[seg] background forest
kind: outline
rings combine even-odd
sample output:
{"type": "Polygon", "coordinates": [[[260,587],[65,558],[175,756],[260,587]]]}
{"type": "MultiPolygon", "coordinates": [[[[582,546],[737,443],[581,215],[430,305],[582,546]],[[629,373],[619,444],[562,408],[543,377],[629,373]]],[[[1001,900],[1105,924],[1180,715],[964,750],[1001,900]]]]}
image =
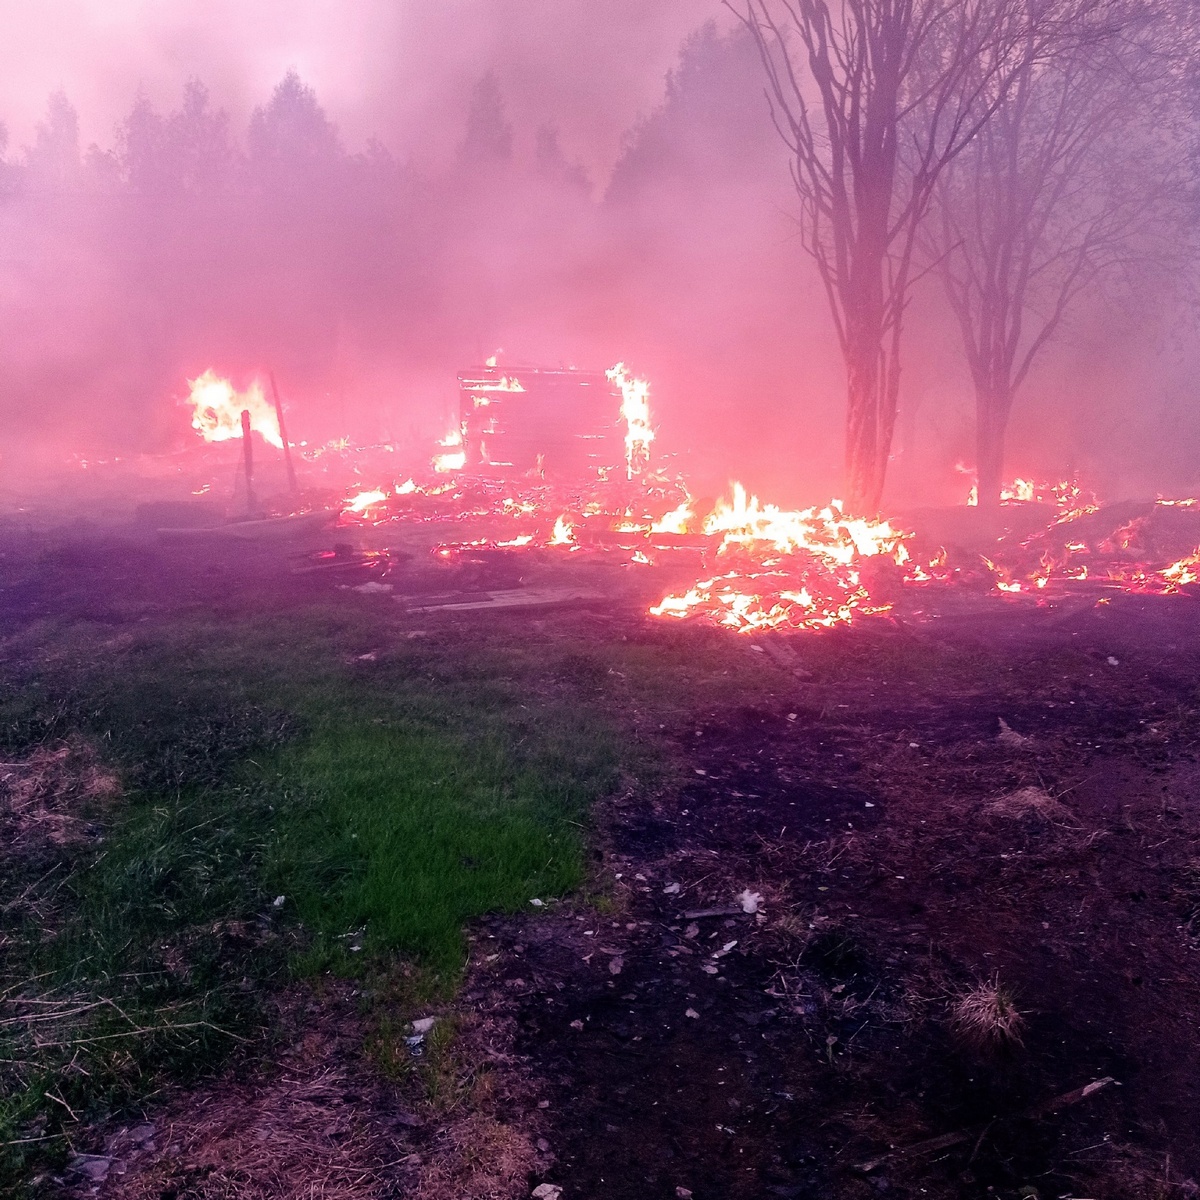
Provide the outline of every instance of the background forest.
{"type": "MultiPolygon", "coordinates": [[[[603,367],[622,358],[652,380],[661,447],[687,456],[691,474],[716,488],[736,476],[789,501],[821,499],[838,487],[844,381],[822,288],[801,243],[787,152],[770,120],[758,50],[749,31],[706,25],[683,44],[660,101],[628,130],[609,176],[588,172],[551,123],[519,128],[495,73],[476,78],[465,123],[436,164],[407,157],[403,146],[349,145],[303,77],[290,70],[239,128],[198,80],[188,81],[170,112],[139,96],[106,145],[84,145],[70,96],[56,91],[28,145],[7,144],[0,180],[0,409],[7,433],[6,468],[70,455],[163,450],[185,438],[184,382],[210,366],[236,377],[274,368],[290,404],[293,436],[310,441],[342,436],[417,446],[445,433],[453,407],[456,371],[502,348],[512,361],[603,367]]],[[[1019,471],[1083,469],[1107,492],[1183,488],[1195,480],[1200,414],[1190,392],[1200,351],[1192,310],[1191,210],[1185,207],[1169,256],[1157,256],[1152,269],[1111,273],[1074,307],[1032,372],[1013,417],[1009,458],[1019,471]]],[[[971,386],[953,315],[932,277],[915,295],[889,494],[905,501],[960,501],[968,486],[953,466],[972,457],[971,386]]],[[[1180,85],[1171,145],[1176,165],[1193,163],[1194,89],[1180,85]]]]}

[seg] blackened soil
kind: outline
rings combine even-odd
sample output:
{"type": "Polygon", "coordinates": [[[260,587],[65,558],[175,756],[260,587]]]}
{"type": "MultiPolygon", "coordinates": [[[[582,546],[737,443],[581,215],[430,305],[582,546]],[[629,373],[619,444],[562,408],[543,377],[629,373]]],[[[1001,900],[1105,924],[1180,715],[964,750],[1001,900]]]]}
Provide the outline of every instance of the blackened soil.
{"type": "MultiPolygon", "coordinates": [[[[977,612],[910,612],[839,635],[744,643],[762,686],[657,714],[648,702],[613,713],[676,763],[677,775],[652,795],[632,785],[602,813],[597,878],[606,903],[481,926],[463,1001],[518,1027],[517,1047],[543,1096],[549,1179],[577,1198],[922,1197],[1159,1198],[1196,1195],[1200,1168],[1200,606],[1192,598],[1089,597],[1052,608],[976,604],[977,612]],[[999,995],[1020,1015],[1014,1035],[1001,1039],[992,1020],[964,1028],[952,1018],[964,1000],[999,995]]],[[[83,534],[43,545],[13,536],[0,543],[0,633],[56,616],[119,623],[183,612],[283,608],[356,585],[358,574],[307,572],[276,548],[194,548],[83,534]]],[[[543,639],[666,642],[702,662],[711,635],[644,619],[634,606],[561,614],[536,624],[543,639]]],[[[507,623],[521,637],[530,615],[485,613],[456,619],[507,623]]]]}
{"type": "Polygon", "coordinates": [[[656,736],[672,739],[682,783],[658,796],[624,795],[607,812],[603,869],[616,905],[486,929],[470,1000],[519,1012],[520,1048],[545,1087],[563,1196],[633,1198],[926,1196],[1157,1197],[1195,1194],[1200,1171],[1200,782],[1200,641],[1195,603],[1118,598],[1065,615],[1036,610],[906,622],[896,631],[790,642],[812,678],[802,683],[779,669],[773,697],[709,709],[656,736]],[[1004,1040],[990,1023],[975,1037],[952,1019],[958,1001],[990,987],[1009,997],[1021,1016],[1016,1036],[1004,1040]],[[710,911],[740,908],[744,891],[762,896],[759,913],[710,911]]]}

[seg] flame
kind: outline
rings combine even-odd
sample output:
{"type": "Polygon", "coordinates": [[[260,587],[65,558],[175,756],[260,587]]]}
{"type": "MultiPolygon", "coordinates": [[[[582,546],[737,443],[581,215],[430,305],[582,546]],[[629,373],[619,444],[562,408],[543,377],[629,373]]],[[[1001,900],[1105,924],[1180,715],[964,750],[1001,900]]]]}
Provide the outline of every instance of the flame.
{"type": "Polygon", "coordinates": [[[1146,517],[1134,517],[1117,528],[1112,533],[1105,541],[1105,549],[1124,551],[1140,548],[1146,523],[1146,517]]]}
{"type": "Polygon", "coordinates": [[[768,543],[784,556],[804,549],[844,566],[858,558],[885,554],[894,555],[898,564],[907,561],[908,553],[902,542],[908,535],[892,528],[889,523],[846,517],[839,499],[820,510],[787,511],[770,504],[763,504],[740,483],[734,483],[732,501],[721,500],[704,523],[705,532],[722,534],[721,553],[738,546],[768,543]]]}
{"type": "Polygon", "coordinates": [[[633,378],[622,362],[606,371],[606,377],[618,386],[622,394],[621,415],[626,422],[625,448],[626,454],[627,478],[631,480],[644,471],[649,463],[650,447],[655,437],[650,421],[649,396],[649,382],[633,378]]]}
{"type": "Polygon", "coordinates": [[[1159,572],[1160,576],[1171,589],[1176,589],[1182,586],[1195,583],[1200,579],[1200,548],[1197,548],[1192,554],[1170,565],[1159,572]]]}
{"type": "Polygon", "coordinates": [[[857,582],[857,575],[844,581],[826,577],[826,595],[817,595],[817,584],[802,583],[797,587],[772,587],[772,580],[783,581],[781,576],[732,574],[698,582],[682,596],[669,596],[649,610],[651,615],[681,619],[704,613],[718,625],[746,634],[773,629],[816,630],[850,623],[857,616],[887,612],[891,605],[872,602],[866,589],[857,582]]]}
{"type": "MultiPolygon", "coordinates": [[[[1077,479],[1071,478],[1052,483],[1041,482],[1019,477],[1001,486],[1000,501],[1002,505],[1032,502],[1051,505],[1059,509],[1058,523],[1069,521],[1091,512],[1097,511],[1099,507],[1094,494],[1081,486],[1077,479]]],[[[968,506],[978,506],[978,485],[971,488],[966,501],[968,506]]],[[[961,473],[964,469],[960,463],[955,469],[961,473]]]]}
{"type": "Polygon", "coordinates": [[[387,499],[388,493],[382,490],[362,491],[348,501],[344,509],[351,513],[362,513],[368,508],[387,499]]]}
{"type": "Polygon", "coordinates": [[[466,460],[466,455],[463,449],[463,435],[461,430],[453,430],[444,438],[438,442],[439,446],[446,448],[446,452],[434,455],[432,462],[433,468],[437,473],[450,473],[462,470],[465,466],[466,460]]]}
{"type": "Polygon", "coordinates": [[[574,528],[565,515],[558,516],[552,534],[548,544],[552,546],[569,545],[574,543],[574,528]]]}
{"type": "MultiPolygon", "coordinates": [[[[773,629],[816,632],[890,611],[902,588],[976,584],[980,571],[959,553],[951,563],[945,550],[914,560],[914,535],[888,520],[866,520],[848,515],[839,500],[797,511],[762,501],[738,481],[707,511],[698,509],[685,483],[648,469],[655,433],[650,423],[649,387],[618,363],[606,376],[620,391],[628,482],[611,479],[606,468],[566,489],[530,470],[519,482],[463,475],[434,485],[432,474],[421,483],[412,477],[348,494],[343,511],[362,520],[497,520],[504,526],[474,540],[445,543],[431,552],[442,561],[498,549],[517,554],[548,547],[587,558],[611,555],[630,565],[646,565],[673,553],[702,558],[706,574],[648,609],[654,618],[699,619],[746,635],[773,629]],[[391,497],[428,497],[428,503],[385,506],[391,497]]],[[[1055,508],[1039,534],[999,540],[995,560],[983,559],[993,591],[1018,602],[1042,604],[1085,583],[1089,592],[1102,588],[1167,596],[1200,585],[1200,548],[1171,564],[1131,562],[1135,552],[1152,553],[1160,532],[1152,517],[1140,515],[1118,526],[1102,542],[1095,522],[1063,530],[1062,524],[1099,508],[1095,497],[1072,478],[1049,484],[1025,476],[1004,484],[1002,503],[1035,503],[1055,508]]],[[[210,370],[192,383],[193,424],[209,442],[240,436],[242,409],[251,412],[251,425],[276,446],[281,444],[274,412],[256,382],[243,395],[210,370]]],[[[432,466],[443,474],[461,471],[466,461],[464,430],[458,428],[442,439],[432,466]]],[[[342,440],[303,450],[310,462],[328,454],[358,456],[366,449],[394,451],[392,446],[366,448],[342,440]]],[[[475,384],[476,400],[523,389],[516,378],[498,375],[496,384],[475,384]]],[[[1200,500],[1158,498],[1157,505],[1182,509],[1197,507],[1200,500]]],[[[1176,538],[1183,519],[1169,521],[1168,535],[1176,538]]],[[[354,477],[367,476],[362,460],[354,459],[354,477]]]]}
{"type": "Polygon", "coordinates": [[[649,610],[652,615],[682,619],[701,613],[720,625],[745,633],[774,628],[817,629],[848,623],[858,615],[887,612],[892,604],[874,600],[862,580],[860,562],[883,555],[899,567],[910,561],[906,534],[887,523],[847,517],[836,499],[823,508],[791,512],[761,501],[736,482],[730,500],[721,499],[704,523],[704,532],[720,539],[718,555],[737,560],[740,568],[697,583],[683,595],[671,595],[649,610]]]}
{"type": "MultiPolygon", "coordinates": [[[[473,393],[491,393],[495,392],[516,393],[523,393],[525,389],[518,378],[503,375],[498,382],[477,382],[463,388],[467,391],[473,393]]],[[[490,402],[485,399],[481,400],[477,394],[474,401],[477,406],[490,402]]],[[[494,363],[489,362],[488,366],[494,366],[494,363]]]]}
{"type": "Polygon", "coordinates": [[[696,517],[690,506],[690,502],[685,500],[678,507],[651,524],[651,533],[686,534],[688,523],[696,517]]]}
{"type": "Polygon", "coordinates": [[[190,391],[189,400],[193,410],[191,424],[208,443],[242,438],[241,411],[249,411],[251,429],[277,448],[283,448],[277,415],[272,404],[266,400],[260,383],[255,379],[244,393],[238,393],[229,380],[220,377],[210,368],[195,380],[189,380],[190,391]]]}
{"type": "Polygon", "coordinates": [[[538,505],[535,501],[526,499],[519,501],[511,497],[507,497],[501,503],[502,512],[516,514],[530,514],[538,511],[538,505]]]}

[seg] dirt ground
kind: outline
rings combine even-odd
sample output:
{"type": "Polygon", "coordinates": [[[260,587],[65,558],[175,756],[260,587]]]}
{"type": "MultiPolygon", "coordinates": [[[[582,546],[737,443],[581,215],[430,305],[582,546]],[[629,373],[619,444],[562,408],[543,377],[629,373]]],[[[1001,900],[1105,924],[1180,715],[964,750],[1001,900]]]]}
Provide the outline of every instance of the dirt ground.
{"type": "MultiPolygon", "coordinates": [[[[1200,608],[1192,597],[1076,597],[1059,604],[972,600],[934,610],[928,594],[906,598],[893,619],[835,635],[744,641],[768,683],[752,705],[738,694],[666,724],[650,709],[620,714],[678,765],[681,783],[654,795],[630,787],[601,813],[595,868],[597,886],[612,904],[586,908],[572,901],[479,925],[458,1010],[488,1034],[475,1042],[500,1079],[490,1119],[523,1131],[519,1145],[494,1145],[459,1112],[444,1131],[350,1061],[344,1021],[316,1010],[293,1039],[298,1050],[238,1086],[246,1112],[258,1111],[287,1068],[338,1075],[314,1095],[340,1097],[339,1115],[323,1136],[368,1148],[356,1195],[454,1194],[428,1167],[439,1143],[458,1138],[457,1153],[510,1155],[508,1174],[458,1176],[461,1196],[528,1195],[537,1184],[561,1186],[563,1198],[1172,1197],[1200,1194],[1200,608]]],[[[157,550],[130,542],[116,556],[80,540],[23,574],[9,553],[3,606],[8,627],[54,613],[129,620],[147,604],[250,603],[280,581],[251,555],[147,583],[157,550]]],[[[619,605],[559,609],[544,615],[542,629],[575,640],[675,644],[688,630],[644,617],[629,587],[619,605]]],[[[83,1194],[164,1196],[245,1193],[191,1190],[151,1152],[83,1194]]],[[[530,619],[520,612],[421,616],[430,622],[530,619]]],[[[287,586],[297,599],[333,587],[299,574],[287,586]]]]}
{"type": "Polygon", "coordinates": [[[1196,616],[1194,602],[1127,599],[1062,620],[1042,610],[1002,610],[881,636],[864,632],[797,646],[813,678],[781,687],[769,706],[706,710],[675,736],[694,776],[676,795],[617,798],[607,814],[604,863],[621,901],[612,918],[576,913],[489,930],[500,957],[477,974],[479,995],[519,1006],[519,1041],[551,1101],[557,1179],[569,1195],[737,1197],[961,1196],[1122,1197],[1196,1194],[1200,1167],[1200,962],[1200,817],[1196,802],[1196,616]],[[1020,1014],[1015,1038],[977,1038],[953,1019],[957,1004],[981,984],[999,984],[1020,1014]],[[758,914],[717,914],[746,889],[763,897],[758,914]],[[902,662],[934,659],[940,668],[905,679],[902,662]]]}

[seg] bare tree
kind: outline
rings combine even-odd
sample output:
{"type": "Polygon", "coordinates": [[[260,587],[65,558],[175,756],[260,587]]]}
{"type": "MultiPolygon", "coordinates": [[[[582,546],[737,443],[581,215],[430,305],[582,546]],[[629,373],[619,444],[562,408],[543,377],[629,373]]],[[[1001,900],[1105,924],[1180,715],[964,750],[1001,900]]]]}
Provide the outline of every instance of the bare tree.
{"type": "Polygon", "coordinates": [[[1120,13],[1111,8],[1091,32],[1045,62],[1023,61],[994,116],[937,180],[933,217],[922,234],[924,247],[939,273],[959,326],[975,393],[978,504],[985,507],[999,504],[1006,433],[1014,399],[1040,354],[1059,331],[1072,306],[1083,293],[1161,258],[1161,239],[1175,194],[1177,142],[1159,136],[1162,101],[1176,68],[1170,57],[1154,53],[1153,40],[1164,11],[1137,1],[1120,13]]]}
{"type": "Polygon", "coordinates": [[[1024,64],[1040,60],[1080,10],[1103,5],[1108,0],[723,0],[755,36],[765,71],[773,120],[790,151],[793,181],[801,201],[802,234],[825,286],[847,372],[846,483],[849,506],[860,512],[875,512],[881,499],[898,408],[903,322],[914,278],[916,241],[939,177],[985,126],[1024,64]]]}

